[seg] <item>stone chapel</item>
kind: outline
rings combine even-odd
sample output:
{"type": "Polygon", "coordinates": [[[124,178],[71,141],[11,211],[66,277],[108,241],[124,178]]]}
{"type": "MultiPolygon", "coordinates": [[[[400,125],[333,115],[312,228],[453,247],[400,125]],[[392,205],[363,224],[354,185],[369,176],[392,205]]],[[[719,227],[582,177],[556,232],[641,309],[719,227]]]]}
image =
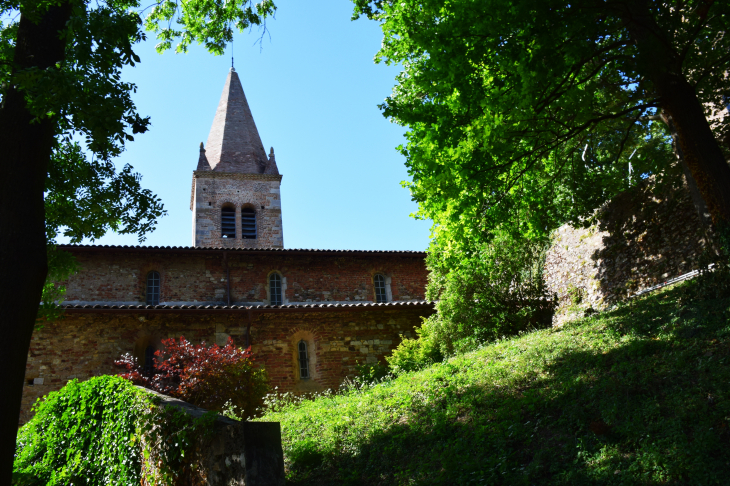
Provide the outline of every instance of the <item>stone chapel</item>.
{"type": "Polygon", "coordinates": [[[296,249],[284,248],[280,187],[282,180],[272,149],[266,154],[237,73],[230,69],[206,144],[201,144],[197,166],[191,176],[192,246],[167,247],[143,246],[67,245],[61,247],[75,256],[81,270],[66,282],[67,291],[63,318],[46,324],[34,333],[29,352],[20,423],[29,420],[35,399],[62,387],[70,380],[120,372],[112,363],[125,352],[134,355],[143,366],[149,366],[162,339],[183,336],[193,342],[225,344],[230,336],[239,347],[251,346],[257,363],[266,369],[272,386],[282,391],[302,392],[335,389],[354,372],[356,364],[380,362],[433,311],[433,303],[424,300],[427,275],[424,252],[296,249]]]}

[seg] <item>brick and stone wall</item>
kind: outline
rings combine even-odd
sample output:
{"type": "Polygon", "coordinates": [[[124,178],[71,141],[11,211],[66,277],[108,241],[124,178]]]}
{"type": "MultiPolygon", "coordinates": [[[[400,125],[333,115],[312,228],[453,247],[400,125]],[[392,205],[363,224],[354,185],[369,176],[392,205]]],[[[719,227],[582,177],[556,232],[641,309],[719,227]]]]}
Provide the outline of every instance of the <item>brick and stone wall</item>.
{"type": "MultiPolygon", "coordinates": [[[[710,241],[706,230],[695,209],[686,186],[658,189],[650,180],[618,195],[599,210],[597,223],[589,228],[574,228],[565,224],[556,232],[553,245],[548,252],[545,269],[548,288],[558,294],[563,311],[573,307],[591,307],[598,309],[616,302],[636,292],[697,268],[698,258],[710,241]]],[[[558,319],[565,318],[565,312],[558,312],[558,319]]]]}
{"type": "Polygon", "coordinates": [[[224,344],[229,336],[240,346],[245,346],[247,329],[250,324],[250,340],[257,362],[267,370],[272,386],[281,391],[303,392],[337,388],[346,377],[354,373],[356,364],[381,362],[400,342],[401,336],[412,337],[415,329],[433,310],[429,304],[359,307],[354,309],[293,311],[271,309],[267,312],[253,313],[250,318],[246,310],[224,312],[215,310],[187,312],[163,311],[67,311],[64,319],[46,324],[32,336],[22,403],[21,424],[30,418],[30,408],[37,398],[60,388],[73,377],[83,380],[93,376],[118,373],[112,362],[122,354],[130,353],[143,362],[145,349],[150,345],[159,350],[161,340],[182,335],[194,343],[206,342],[224,344]],[[306,342],[309,350],[311,379],[299,379],[297,345],[302,339],[306,342]]]}
{"type": "Polygon", "coordinates": [[[191,201],[191,209],[193,213],[193,246],[202,247],[243,248],[283,248],[283,232],[280,191],[281,175],[275,174],[260,174],[226,173],[207,171],[194,171],[191,201]],[[221,211],[224,206],[232,206],[236,213],[236,238],[223,238],[221,228],[221,211]],[[253,209],[256,218],[257,234],[256,239],[242,239],[241,212],[242,208],[253,209]]]}
{"type": "Polygon", "coordinates": [[[269,251],[174,250],[168,249],[81,247],[61,247],[75,254],[81,270],[67,281],[66,303],[102,302],[120,304],[145,304],[146,274],[155,269],[161,276],[160,303],[227,303],[227,271],[230,278],[231,304],[264,304],[268,302],[268,276],[275,271],[283,277],[284,291],[284,303],[337,302],[367,302],[375,300],[373,277],[377,272],[388,276],[392,301],[415,301],[424,299],[427,276],[423,253],[391,252],[352,252],[330,253],[323,252],[269,251]]]}

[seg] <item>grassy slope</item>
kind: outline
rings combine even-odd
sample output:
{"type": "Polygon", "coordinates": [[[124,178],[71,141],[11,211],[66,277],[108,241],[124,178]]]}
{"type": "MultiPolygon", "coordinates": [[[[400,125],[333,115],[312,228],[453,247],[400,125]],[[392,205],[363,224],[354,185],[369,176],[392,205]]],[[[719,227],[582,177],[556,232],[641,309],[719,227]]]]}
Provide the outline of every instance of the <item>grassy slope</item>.
{"type": "Polygon", "coordinates": [[[300,403],[266,415],[262,420],[281,421],[290,484],[719,484],[730,483],[730,299],[686,303],[695,283],[689,283],[636,301],[611,312],[595,315],[554,330],[538,331],[500,342],[444,363],[361,390],[300,403]]]}

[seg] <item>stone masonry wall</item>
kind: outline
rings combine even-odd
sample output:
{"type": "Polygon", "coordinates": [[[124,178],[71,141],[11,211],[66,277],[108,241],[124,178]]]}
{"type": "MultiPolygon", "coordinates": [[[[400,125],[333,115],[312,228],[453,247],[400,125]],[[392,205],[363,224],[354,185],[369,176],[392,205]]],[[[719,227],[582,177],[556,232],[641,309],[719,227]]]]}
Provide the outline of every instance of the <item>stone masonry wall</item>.
{"type": "Polygon", "coordinates": [[[378,272],[390,277],[390,287],[393,301],[423,300],[427,279],[427,272],[422,254],[390,254],[386,253],[326,255],[310,253],[264,252],[248,253],[188,250],[185,254],[162,249],[158,252],[84,247],[62,247],[75,255],[81,270],[69,279],[65,299],[67,303],[103,302],[121,304],[145,304],[146,275],[153,270],[159,271],[161,278],[160,303],[227,303],[226,267],[230,275],[231,304],[268,303],[268,276],[275,271],[283,277],[284,288],[284,303],[309,302],[361,302],[374,301],[373,276],[378,272]]]}
{"type": "MultiPolygon", "coordinates": [[[[248,318],[245,311],[235,314],[212,311],[196,313],[151,312],[139,311],[135,313],[107,312],[81,312],[68,310],[65,318],[45,325],[33,334],[28,360],[22,404],[21,424],[31,417],[30,408],[37,398],[60,388],[73,377],[83,380],[93,376],[118,373],[112,362],[122,354],[130,353],[143,362],[145,349],[150,345],[159,350],[161,339],[183,336],[195,343],[206,342],[224,344],[229,336],[240,346],[245,346],[248,318]]],[[[354,373],[356,364],[381,362],[399,343],[402,336],[412,337],[414,328],[421,324],[421,318],[434,312],[430,306],[358,309],[354,312],[336,311],[279,312],[255,314],[251,317],[251,343],[257,362],[267,370],[272,386],[281,391],[303,392],[337,388],[346,377],[354,373]],[[309,345],[311,379],[300,380],[296,350],[301,339],[309,345]]]]}
{"type": "Polygon", "coordinates": [[[194,171],[191,205],[193,213],[193,246],[202,247],[243,248],[283,248],[283,232],[280,191],[281,175],[223,173],[204,171],[194,171]],[[224,205],[234,205],[236,213],[236,238],[223,238],[221,230],[221,210],[224,205]],[[241,212],[243,207],[255,210],[258,237],[254,239],[242,239],[241,212]]]}
{"type": "MultiPolygon", "coordinates": [[[[660,190],[648,181],[618,195],[598,211],[598,223],[588,228],[576,228],[566,225],[559,228],[547,256],[545,270],[548,289],[558,294],[561,308],[565,311],[571,304],[598,309],[622,299],[638,290],[652,286],[697,268],[697,259],[709,242],[706,231],[692,203],[686,186],[660,190]]],[[[559,321],[566,312],[557,312],[559,321]]]]}

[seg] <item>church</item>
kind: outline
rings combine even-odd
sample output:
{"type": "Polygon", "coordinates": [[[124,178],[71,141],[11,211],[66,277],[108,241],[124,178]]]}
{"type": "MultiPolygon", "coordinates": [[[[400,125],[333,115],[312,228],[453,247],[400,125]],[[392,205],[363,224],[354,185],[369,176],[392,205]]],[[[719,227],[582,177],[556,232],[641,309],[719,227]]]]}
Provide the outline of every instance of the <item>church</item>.
{"type": "Polygon", "coordinates": [[[251,346],[256,362],[267,370],[271,386],[282,392],[306,392],[336,389],[346,377],[354,375],[357,364],[383,362],[385,357],[427,317],[434,312],[433,303],[424,300],[427,275],[424,252],[294,249],[284,247],[281,199],[281,178],[273,148],[266,154],[237,73],[230,69],[206,144],[201,144],[197,167],[193,170],[190,206],[192,213],[192,246],[168,247],[142,246],[66,245],[60,247],[76,256],[80,270],[68,280],[63,318],[43,325],[33,336],[28,357],[20,423],[29,420],[35,399],[64,386],[67,381],[120,372],[112,363],[122,355],[130,352],[144,366],[149,366],[163,339],[184,336],[193,343],[225,344],[230,336],[239,347],[251,346]]]}

